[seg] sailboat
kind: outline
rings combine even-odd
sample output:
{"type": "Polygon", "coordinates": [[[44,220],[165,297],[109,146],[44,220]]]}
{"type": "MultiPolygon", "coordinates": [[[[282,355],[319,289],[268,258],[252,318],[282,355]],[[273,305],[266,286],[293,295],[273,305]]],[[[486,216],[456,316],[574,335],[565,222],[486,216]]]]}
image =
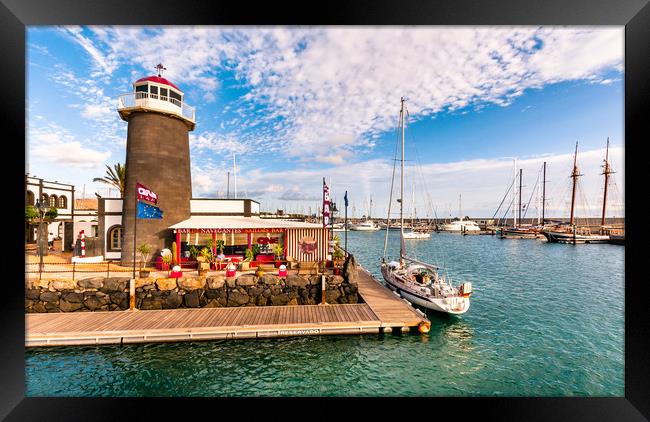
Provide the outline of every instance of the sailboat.
{"type": "MultiPolygon", "coordinates": [[[[580,227],[576,225],[574,216],[577,179],[580,176],[577,165],[577,155],[578,143],[576,143],[573,166],[573,170],[571,176],[572,180],[572,192],[571,203],[570,220],[568,225],[561,225],[542,230],[543,235],[547,238],[548,242],[555,243],[585,244],[594,243],[607,243],[610,236],[602,234],[592,234],[588,227],[580,227]]],[[[605,194],[604,205],[606,200],[605,194]]],[[[604,207],[603,214],[604,216],[604,207]]]]}
{"type": "Polygon", "coordinates": [[[372,200],[372,195],[370,198],[369,210],[367,219],[364,221],[356,224],[350,225],[349,230],[356,231],[377,231],[381,228],[375,224],[370,218],[372,207],[373,202],[372,200]]]}
{"type": "MultiPolygon", "coordinates": [[[[463,283],[456,287],[452,285],[451,280],[438,273],[439,267],[433,264],[422,262],[406,256],[404,236],[403,200],[404,194],[404,99],[402,96],[400,115],[402,153],[401,157],[400,212],[400,252],[399,261],[386,262],[386,255],[388,236],[387,229],[384,248],[384,256],[381,263],[381,270],[383,277],[390,289],[396,292],[402,297],[417,305],[433,310],[450,314],[463,314],[469,309],[470,303],[469,299],[472,292],[472,284],[468,282],[463,283]]],[[[389,203],[388,220],[390,217],[390,201],[389,203]]],[[[392,182],[390,196],[392,201],[392,182]]]]}
{"type": "Polygon", "coordinates": [[[415,216],[415,186],[413,185],[412,207],[411,220],[411,230],[403,233],[404,239],[418,240],[419,239],[430,239],[430,233],[420,230],[415,230],[415,224],[414,220],[415,216]]]}
{"type": "Polygon", "coordinates": [[[473,232],[477,233],[480,232],[480,226],[474,221],[468,219],[464,220],[462,216],[461,200],[461,196],[459,193],[459,220],[452,221],[448,223],[445,223],[440,226],[440,231],[460,232],[465,233],[469,232],[473,232]]]}
{"type": "MultiPolygon", "coordinates": [[[[537,226],[525,226],[520,222],[522,221],[521,212],[524,206],[522,203],[522,169],[519,170],[519,184],[518,201],[519,205],[516,211],[518,215],[519,226],[517,223],[517,218],[513,209],[513,227],[506,227],[502,229],[500,238],[521,239],[531,239],[544,238],[542,231],[542,226],[540,225],[539,216],[537,226]]],[[[546,162],[544,162],[544,179],[545,175],[546,162]]],[[[543,204],[545,199],[541,199],[543,204]]],[[[536,190],[539,194],[539,189],[536,190]]],[[[537,182],[535,187],[537,189],[537,182]]],[[[545,184],[545,178],[543,183],[545,184]]]]}

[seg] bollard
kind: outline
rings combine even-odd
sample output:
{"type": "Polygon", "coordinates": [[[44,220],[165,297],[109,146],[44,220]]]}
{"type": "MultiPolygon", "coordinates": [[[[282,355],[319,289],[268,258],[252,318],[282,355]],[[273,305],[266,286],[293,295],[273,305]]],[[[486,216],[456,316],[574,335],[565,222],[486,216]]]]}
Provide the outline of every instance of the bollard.
{"type": "Polygon", "coordinates": [[[73,264],[72,279],[73,281],[75,278],[75,267],[76,263],[74,261],[73,264]]]}
{"type": "Polygon", "coordinates": [[[135,279],[130,279],[129,291],[130,299],[130,311],[134,311],[135,309],[135,279]]]}
{"type": "Polygon", "coordinates": [[[321,285],[322,291],[321,304],[326,304],[325,299],[326,295],[325,294],[326,287],[325,286],[325,275],[321,275],[321,285]]]}

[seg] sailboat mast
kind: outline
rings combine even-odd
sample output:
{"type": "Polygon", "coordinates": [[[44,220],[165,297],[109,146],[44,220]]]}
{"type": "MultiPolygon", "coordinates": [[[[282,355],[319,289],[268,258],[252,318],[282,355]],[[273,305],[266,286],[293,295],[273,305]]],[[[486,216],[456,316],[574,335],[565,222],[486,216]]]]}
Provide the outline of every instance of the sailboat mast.
{"type": "Polygon", "coordinates": [[[513,190],[512,205],[513,223],[513,227],[517,227],[517,214],[515,209],[516,205],[516,184],[515,186],[516,180],[516,159],[513,159],[513,190]]]}
{"type": "Polygon", "coordinates": [[[415,186],[413,183],[412,188],[412,204],[411,217],[412,215],[411,222],[411,228],[412,230],[414,225],[415,205],[415,186]]]}
{"type": "Polygon", "coordinates": [[[518,219],[521,225],[521,212],[522,204],[521,200],[522,190],[522,170],[524,169],[520,169],[519,176],[519,200],[518,215],[518,219]]]}
{"type": "Polygon", "coordinates": [[[541,198],[540,189],[538,184],[539,180],[539,174],[542,170],[538,171],[538,176],[537,181],[535,186],[536,190],[537,208],[537,226],[541,225],[540,224],[541,210],[541,198]]]}
{"type": "Polygon", "coordinates": [[[234,182],[234,198],[237,199],[237,178],[236,165],[235,154],[233,151],[233,164],[234,182]]]}
{"type": "Polygon", "coordinates": [[[608,136],[607,140],[606,157],[605,156],[603,175],[605,176],[604,187],[604,193],[602,211],[601,226],[605,225],[606,201],[607,201],[608,185],[609,176],[612,172],[608,160],[609,138],[608,136]]]}
{"type": "Polygon", "coordinates": [[[576,186],[577,178],[579,175],[576,162],[577,158],[577,154],[578,142],[576,142],[574,157],[574,162],[573,171],[571,176],[573,180],[572,191],[572,196],[570,216],[570,225],[573,226],[574,224],[574,212],[575,204],[576,186]]]}
{"type": "Polygon", "coordinates": [[[544,224],[545,216],[545,205],[546,201],[545,197],[546,177],[546,162],[544,162],[543,165],[543,182],[542,203],[542,225],[544,224]]]}
{"type": "Polygon", "coordinates": [[[402,133],[401,134],[402,139],[401,140],[402,147],[401,158],[401,169],[400,192],[400,264],[403,264],[403,259],[405,255],[404,246],[404,222],[403,215],[404,181],[404,132],[405,134],[404,127],[404,97],[401,97],[401,104],[400,117],[402,133]]]}

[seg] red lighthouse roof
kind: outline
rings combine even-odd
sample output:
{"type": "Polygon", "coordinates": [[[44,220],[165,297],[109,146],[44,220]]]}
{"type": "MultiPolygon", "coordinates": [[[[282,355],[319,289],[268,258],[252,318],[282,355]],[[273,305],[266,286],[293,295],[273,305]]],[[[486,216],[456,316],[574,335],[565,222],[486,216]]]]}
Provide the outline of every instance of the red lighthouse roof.
{"type": "Polygon", "coordinates": [[[177,90],[182,92],[183,91],[171,82],[164,78],[159,76],[149,76],[137,80],[136,83],[148,81],[163,84],[169,85],[177,90]]]}

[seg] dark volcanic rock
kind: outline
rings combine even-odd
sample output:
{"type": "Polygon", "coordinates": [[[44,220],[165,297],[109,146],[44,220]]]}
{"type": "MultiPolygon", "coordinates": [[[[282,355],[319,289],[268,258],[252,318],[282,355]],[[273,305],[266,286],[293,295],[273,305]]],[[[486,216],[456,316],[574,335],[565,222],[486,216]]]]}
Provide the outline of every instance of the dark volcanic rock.
{"type": "Polygon", "coordinates": [[[232,290],[234,291],[231,291],[229,295],[228,294],[227,306],[240,306],[244,305],[248,303],[250,298],[247,294],[240,293],[240,292],[236,290],[232,290]]]}
{"type": "MultiPolygon", "coordinates": [[[[141,307],[142,310],[149,310],[162,309],[162,300],[158,299],[149,298],[145,298],[142,302],[141,307]]],[[[109,308],[113,310],[117,308],[117,306],[113,304],[111,304],[109,308]]]]}
{"type": "Polygon", "coordinates": [[[167,297],[165,299],[162,305],[164,309],[174,309],[179,307],[183,301],[183,299],[177,292],[171,291],[167,297]]]}
{"type": "Polygon", "coordinates": [[[129,278],[119,277],[109,278],[105,279],[101,291],[106,292],[123,292],[127,287],[129,282],[129,278]]]}
{"type": "Polygon", "coordinates": [[[286,280],[286,285],[289,287],[304,287],[309,284],[309,279],[306,278],[299,275],[289,275],[286,280]]]}
{"type": "Polygon", "coordinates": [[[94,277],[90,278],[85,278],[80,280],[79,279],[77,283],[79,287],[87,289],[88,288],[99,289],[103,286],[104,278],[102,277],[94,277]]]}
{"type": "Polygon", "coordinates": [[[39,300],[40,296],[40,289],[27,289],[25,295],[26,298],[32,300],[39,300]]]}
{"type": "Polygon", "coordinates": [[[349,255],[343,265],[343,275],[345,279],[348,283],[356,284],[358,279],[358,270],[356,260],[353,255],[349,255]]]}
{"type": "Polygon", "coordinates": [[[336,303],[336,301],[340,295],[340,293],[337,289],[335,290],[329,289],[325,291],[325,299],[326,303],[336,303]]]}
{"type": "Polygon", "coordinates": [[[110,299],[112,303],[117,305],[118,306],[123,309],[125,309],[129,307],[128,298],[128,294],[124,292],[118,292],[110,294],[110,299]]]}
{"type": "Polygon", "coordinates": [[[40,302],[35,302],[32,308],[33,313],[34,312],[41,313],[47,312],[47,310],[42,302],[38,301],[40,302]]]}
{"type": "Polygon", "coordinates": [[[183,301],[186,307],[191,308],[197,308],[200,306],[199,303],[199,290],[193,290],[183,296],[183,301]]]}
{"type": "Polygon", "coordinates": [[[64,312],[72,312],[80,309],[84,306],[83,305],[82,303],[72,303],[65,300],[61,300],[59,304],[59,309],[64,312]]]}
{"type": "Polygon", "coordinates": [[[85,306],[90,310],[93,311],[103,305],[101,301],[97,296],[93,295],[91,296],[87,296],[84,301],[85,306]]]}
{"type": "Polygon", "coordinates": [[[273,306],[282,306],[287,305],[290,301],[289,295],[285,293],[277,295],[271,296],[271,302],[273,306]]]}
{"type": "Polygon", "coordinates": [[[59,298],[59,296],[57,292],[52,292],[46,291],[42,293],[41,292],[39,299],[44,302],[58,302],[59,298]]]}
{"type": "Polygon", "coordinates": [[[74,292],[73,292],[62,295],[62,299],[66,300],[67,302],[74,303],[79,303],[83,302],[83,294],[74,292]]]}

